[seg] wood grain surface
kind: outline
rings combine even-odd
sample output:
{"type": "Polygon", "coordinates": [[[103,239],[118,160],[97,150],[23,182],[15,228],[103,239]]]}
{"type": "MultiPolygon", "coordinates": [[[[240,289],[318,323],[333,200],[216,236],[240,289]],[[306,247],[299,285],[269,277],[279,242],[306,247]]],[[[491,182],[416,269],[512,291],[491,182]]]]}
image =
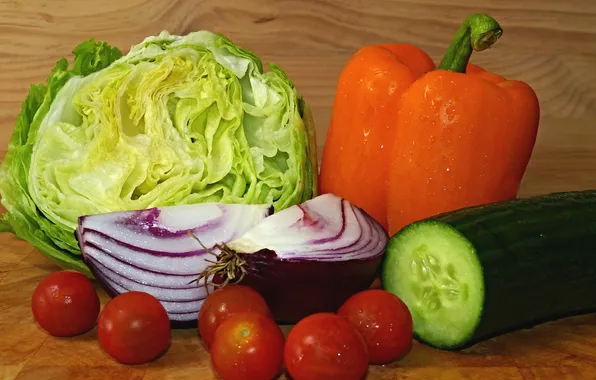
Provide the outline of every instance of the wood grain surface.
{"type": "MultiPolygon", "coordinates": [[[[58,58],[69,55],[75,44],[90,37],[107,40],[125,51],[145,37],[166,30],[178,35],[203,28],[225,34],[235,42],[253,51],[266,62],[275,62],[287,72],[313,108],[317,125],[319,149],[323,146],[337,79],[341,69],[352,54],[362,45],[386,42],[408,42],[421,46],[438,61],[462,19],[470,12],[488,12],[498,20],[506,32],[493,49],[473,56],[472,61],[507,77],[526,81],[535,89],[540,100],[542,116],[538,141],[520,192],[521,196],[564,190],[596,188],[596,0],[186,0],[0,0],[0,157],[4,151],[21,104],[30,84],[43,81],[58,58]]],[[[97,343],[95,330],[77,338],[59,339],[49,337],[36,326],[30,312],[30,297],[36,282],[56,268],[27,244],[6,233],[0,236],[0,380],[73,379],[215,379],[209,364],[209,358],[194,330],[174,331],[170,350],[155,362],[146,365],[130,367],[118,365],[103,354],[97,343]]],[[[370,368],[369,379],[596,379],[596,315],[592,314],[558,321],[498,337],[458,353],[441,352],[416,343],[409,357],[390,366],[370,368]]],[[[103,303],[108,298],[100,291],[103,303]]]]}

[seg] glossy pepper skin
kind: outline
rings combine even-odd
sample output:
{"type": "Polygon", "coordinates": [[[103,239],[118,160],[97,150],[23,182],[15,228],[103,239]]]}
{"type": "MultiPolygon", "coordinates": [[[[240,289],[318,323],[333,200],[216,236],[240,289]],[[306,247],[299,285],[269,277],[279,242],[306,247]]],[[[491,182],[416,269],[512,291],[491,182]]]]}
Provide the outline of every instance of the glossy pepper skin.
{"type": "Polygon", "coordinates": [[[483,50],[499,38],[501,30],[497,22],[485,15],[471,15],[464,23],[439,67],[416,81],[405,90],[397,107],[399,115],[395,127],[394,141],[389,168],[388,214],[389,234],[393,234],[412,222],[455,209],[515,198],[535,144],[540,116],[539,102],[535,93],[529,85],[521,81],[509,80],[467,63],[472,50],[483,50]]]}
{"type": "Polygon", "coordinates": [[[319,193],[333,193],[346,199],[364,210],[387,229],[387,204],[388,174],[396,125],[398,103],[402,93],[424,74],[434,69],[435,65],[430,57],[420,49],[410,44],[385,44],[362,47],[347,63],[339,78],[332,114],[331,122],[328,128],[319,177],[319,193]]]}

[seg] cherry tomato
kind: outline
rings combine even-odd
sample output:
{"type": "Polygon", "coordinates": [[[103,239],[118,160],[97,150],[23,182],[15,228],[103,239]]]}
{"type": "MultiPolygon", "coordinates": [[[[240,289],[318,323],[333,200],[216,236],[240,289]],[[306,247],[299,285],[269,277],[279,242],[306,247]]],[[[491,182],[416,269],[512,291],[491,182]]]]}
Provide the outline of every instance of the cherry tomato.
{"type": "Polygon", "coordinates": [[[317,379],[336,380],[364,379],[368,366],[368,357],[366,343],[355,327],[344,318],[332,313],[316,313],[302,319],[292,328],[286,340],[284,355],[285,365],[290,376],[295,380],[313,380],[317,379]]]}
{"type": "Polygon", "coordinates": [[[227,285],[212,292],[206,299],[199,312],[198,321],[199,334],[209,348],[212,344],[216,329],[227,318],[239,312],[250,311],[258,312],[267,316],[271,316],[271,312],[265,300],[258,292],[247,286],[241,285],[227,285]]]}
{"type": "Polygon", "coordinates": [[[261,313],[252,311],[238,313],[229,317],[221,323],[215,334],[211,350],[211,361],[216,372],[224,380],[248,379],[255,380],[270,380],[276,378],[281,372],[283,364],[284,335],[279,327],[272,318],[261,313]]]}
{"type": "Polygon", "coordinates": [[[100,309],[100,302],[91,280],[81,273],[68,270],[64,270],[50,274],[38,283],[32,295],[32,310],[34,318],[41,327],[51,335],[61,337],[75,336],[87,331],[95,326],[100,309]]]}
{"type": "Polygon", "coordinates": [[[167,350],[171,337],[171,330],[169,318],[165,309],[155,297],[147,293],[131,291],[119,295],[108,302],[99,315],[98,326],[98,336],[100,345],[105,352],[117,361],[126,364],[141,364],[151,361],[167,350]]]}
{"type": "Polygon", "coordinates": [[[411,315],[405,303],[395,295],[382,289],[373,289],[360,292],[351,297],[340,307],[337,314],[347,318],[358,330],[362,335],[367,343],[370,364],[386,364],[404,357],[410,350],[413,337],[413,324],[411,315]]]}

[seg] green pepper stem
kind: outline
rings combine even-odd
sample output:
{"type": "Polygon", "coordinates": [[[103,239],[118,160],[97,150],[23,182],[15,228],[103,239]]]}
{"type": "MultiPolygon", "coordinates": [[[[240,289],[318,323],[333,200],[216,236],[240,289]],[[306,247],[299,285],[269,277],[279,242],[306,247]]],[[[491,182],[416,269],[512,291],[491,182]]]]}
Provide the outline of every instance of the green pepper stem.
{"type": "Polygon", "coordinates": [[[467,65],[473,51],[482,51],[492,46],[501,36],[503,32],[497,21],[491,17],[485,14],[471,14],[466,18],[454,37],[445,55],[437,69],[446,70],[456,72],[465,73],[467,65]]]}

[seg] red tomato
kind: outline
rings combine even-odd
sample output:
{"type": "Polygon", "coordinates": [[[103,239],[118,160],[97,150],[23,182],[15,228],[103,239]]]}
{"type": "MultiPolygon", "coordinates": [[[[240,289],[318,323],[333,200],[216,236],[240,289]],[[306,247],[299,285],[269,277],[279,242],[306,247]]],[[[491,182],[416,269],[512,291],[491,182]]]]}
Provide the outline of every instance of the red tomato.
{"type": "Polygon", "coordinates": [[[272,318],[257,312],[241,312],[229,317],[221,323],[215,334],[211,350],[211,361],[216,372],[224,380],[270,380],[276,378],[281,372],[283,364],[284,335],[279,327],[272,318]]]}
{"type": "Polygon", "coordinates": [[[369,356],[369,364],[386,364],[404,357],[410,350],[413,337],[413,324],[411,315],[407,306],[395,295],[382,289],[373,289],[360,292],[352,296],[340,307],[337,314],[347,318],[358,330],[362,335],[367,343],[369,356]]]}
{"type": "Polygon", "coordinates": [[[98,336],[100,345],[105,352],[117,361],[126,364],[141,364],[151,361],[167,350],[171,337],[171,330],[169,318],[165,309],[155,297],[147,293],[131,291],[117,296],[107,303],[99,315],[98,326],[98,336]]]}
{"type": "Polygon", "coordinates": [[[81,273],[67,270],[63,270],[50,274],[37,284],[32,296],[32,311],[36,321],[45,331],[54,336],[64,337],[78,335],[92,328],[96,323],[100,308],[100,301],[91,281],[81,273]]]}
{"type": "Polygon", "coordinates": [[[224,320],[233,315],[240,312],[251,311],[257,312],[271,317],[271,312],[265,300],[258,292],[247,286],[241,285],[227,285],[212,292],[206,299],[200,310],[198,318],[198,325],[200,336],[209,348],[212,344],[216,329],[224,320]]]}
{"type": "Polygon", "coordinates": [[[363,338],[354,327],[344,318],[332,313],[317,313],[306,317],[297,323],[290,332],[286,340],[284,356],[286,368],[293,380],[317,380],[321,379],[332,380],[336,379],[341,380],[364,379],[368,366],[368,357],[366,344],[363,338]]]}

